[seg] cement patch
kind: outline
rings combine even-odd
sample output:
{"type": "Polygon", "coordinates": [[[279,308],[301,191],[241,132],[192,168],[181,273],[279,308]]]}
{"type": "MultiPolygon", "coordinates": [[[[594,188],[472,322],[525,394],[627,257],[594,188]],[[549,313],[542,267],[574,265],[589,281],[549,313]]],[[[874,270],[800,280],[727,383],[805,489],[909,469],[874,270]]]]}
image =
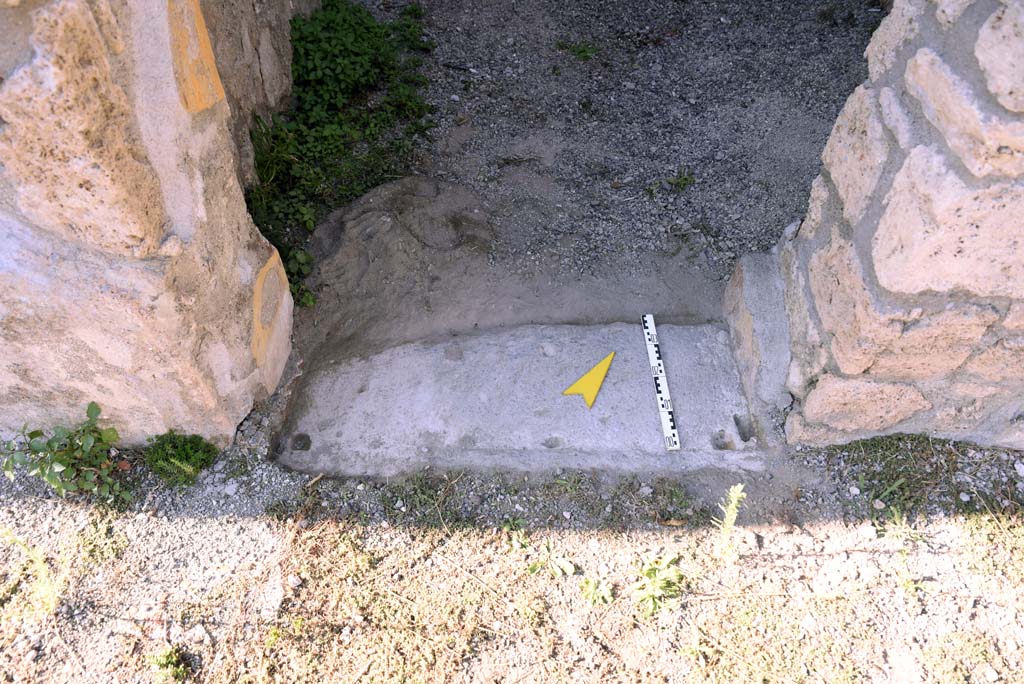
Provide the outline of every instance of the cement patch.
{"type": "Polygon", "coordinates": [[[333,475],[391,476],[425,467],[515,470],[544,470],[562,467],[636,472],[696,470],[710,466],[762,470],[762,455],[738,436],[735,417],[748,415],[726,333],[716,325],[658,327],[682,441],[682,451],[665,451],[640,322],[598,326],[522,326],[506,331],[393,347],[368,357],[340,360],[299,379],[288,421],[278,439],[277,455],[283,464],[303,471],[333,475]],[[561,392],[612,350],[617,353],[592,410],[579,396],[563,396],[561,392]]]}

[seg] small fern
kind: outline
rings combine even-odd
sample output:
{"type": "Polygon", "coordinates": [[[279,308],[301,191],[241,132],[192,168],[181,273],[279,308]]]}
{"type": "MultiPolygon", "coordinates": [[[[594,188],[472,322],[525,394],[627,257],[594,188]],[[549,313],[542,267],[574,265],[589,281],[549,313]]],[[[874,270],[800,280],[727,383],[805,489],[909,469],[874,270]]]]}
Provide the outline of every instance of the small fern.
{"type": "Polygon", "coordinates": [[[152,471],[172,486],[185,486],[193,484],[201,471],[211,465],[219,452],[218,448],[199,435],[182,435],[171,431],[151,439],[145,453],[145,461],[152,471]]]}

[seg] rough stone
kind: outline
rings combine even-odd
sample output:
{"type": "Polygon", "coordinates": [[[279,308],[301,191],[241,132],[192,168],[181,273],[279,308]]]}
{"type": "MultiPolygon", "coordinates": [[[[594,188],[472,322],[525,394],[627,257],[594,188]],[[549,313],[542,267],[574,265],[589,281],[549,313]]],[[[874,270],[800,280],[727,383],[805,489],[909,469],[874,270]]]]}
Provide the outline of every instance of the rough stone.
{"type": "Polygon", "coordinates": [[[992,442],[992,444],[1014,449],[1024,449],[1024,418],[1019,418],[1004,424],[1002,428],[989,439],[984,440],[992,442]]]}
{"type": "Polygon", "coordinates": [[[267,102],[275,105],[283,100],[290,89],[290,78],[274,45],[274,41],[270,27],[264,26],[260,33],[259,41],[257,49],[259,57],[259,69],[267,102]]]}
{"type": "Polygon", "coordinates": [[[1002,322],[1002,326],[1006,329],[1013,332],[1024,332],[1024,302],[1014,302],[1008,311],[1002,322]]]}
{"type": "Polygon", "coordinates": [[[892,9],[875,32],[865,52],[867,60],[870,80],[874,81],[880,78],[895,62],[898,51],[907,43],[915,38],[919,29],[919,19],[923,10],[923,3],[919,0],[895,0],[892,9]]]}
{"type": "Polygon", "coordinates": [[[964,369],[969,374],[994,383],[1007,382],[1018,383],[1024,380],[1024,337],[1011,337],[1003,340],[973,357],[965,364],[964,369]]]}
{"type": "Polygon", "coordinates": [[[0,162],[15,190],[18,210],[37,225],[73,242],[116,253],[144,257],[156,251],[163,236],[164,213],[158,182],[139,143],[130,107],[122,89],[113,80],[106,45],[90,7],[82,0],[66,0],[40,8],[34,15],[32,41],[36,57],[0,83],[0,162]]]}
{"type": "Polygon", "coordinates": [[[250,132],[255,116],[267,117],[286,104],[291,85],[290,19],[297,14],[307,14],[321,3],[317,0],[292,0],[288,2],[251,2],[212,0],[200,0],[210,35],[217,68],[221,75],[231,113],[231,132],[238,154],[238,173],[246,185],[255,180],[250,132]]]}
{"type": "Polygon", "coordinates": [[[752,407],[786,409],[791,402],[791,397],[785,389],[786,375],[790,360],[789,342],[790,336],[785,308],[783,283],[779,270],[778,258],[773,254],[745,255],[738,263],[724,295],[724,314],[729,325],[733,343],[733,350],[745,394],[752,407]]]}
{"type": "Polygon", "coordinates": [[[993,13],[980,29],[974,52],[979,64],[984,72],[988,88],[1004,108],[1017,112],[1024,112],[1024,4],[1018,0],[1001,7],[993,13]]]}
{"type": "Polygon", "coordinates": [[[936,5],[935,16],[944,27],[948,28],[953,25],[960,16],[975,0],[931,0],[936,5]]]}
{"type": "Polygon", "coordinates": [[[871,82],[857,90],[843,109],[823,155],[827,173],[812,185],[811,198],[797,237],[782,239],[780,260],[791,339],[787,389],[802,402],[787,417],[786,436],[790,443],[827,445],[904,429],[1005,447],[1024,443],[1024,259],[1024,183],[1015,177],[1024,173],[1024,121],[1011,112],[1021,112],[1021,20],[1024,4],[1011,0],[966,12],[971,0],[932,0],[937,21],[948,34],[937,33],[930,16],[922,16],[925,2],[897,2],[866,50],[871,82]],[[984,74],[957,73],[943,59],[967,38],[956,64],[969,68],[971,48],[984,74]],[[907,153],[883,199],[878,185],[898,147],[907,153]],[[876,196],[882,199],[880,218],[873,208],[876,196]],[[946,144],[921,145],[942,135],[946,144]]]}
{"type": "Polygon", "coordinates": [[[1014,176],[1024,173],[1024,123],[985,112],[969,85],[952,71],[936,52],[928,48],[921,48],[907,64],[905,79],[908,90],[920,103],[925,116],[941,133],[949,146],[976,177],[1000,174],[1014,176]]]}
{"type": "MultiPolygon", "coordinates": [[[[246,306],[246,285],[230,279],[227,273],[209,274],[207,284],[222,296],[212,302],[185,298],[172,285],[175,272],[183,272],[187,264],[133,260],[116,261],[31,229],[0,210],[0,272],[0,345],[6,350],[0,362],[0,434],[19,428],[24,423],[40,427],[82,421],[86,404],[93,399],[101,403],[104,419],[117,426],[125,444],[143,444],[147,437],[173,428],[202,434],[222,444],[230,439],[238,422],[250,410],[256,386],[266,377],[247,348],[249,319],[247,312],[239,316],[235,307],[246,306]],[[40,344],[42,335],[61,343],[40,344]]],[[[229,267],[248,258],[247,252],[229,267]]]]}
{"type": "Polygon", "coordinates": [[[999,389],[989,384],[981,384],[973,382],[958,381],[951,384],[949,388],[950,395],[955,399],[959,401],[984,399],[990,397],[999,393],[999,389]]]}
{"type": "Polygon", "coordinates": [[[958,381],[938,391],[928,392],[934,405],[933,415],[928,418],[929,428],[933,434],[980,443],[997,444],[1001,446],[1011,446],[1014,430],[1013,420],[1020,408],[1019,388],[1011,386],[996,386],[991,383],[979,383],[964,381],[958,381]]]}
{"type": "Polygon", "coordinates": [[[107,0],[89,0],[89,4],[98,27],[104,38],[108,49],[113,55],[120,55],[125,49],[123,34],[109,3],[107,0]]]}
{"type": "Polygon", "coordinates": [[[899,338],[891,344],[890,348],[880,355],[868,370],[870,375],[896,379],[928,379],[954,370],[963,364],[987,330],[999,317],[992,308],[970,305],[947,310],[906,326],[899,338]]]}
{"type": "Polygon", "coordinates": [[[828,361],[828,357],[819,328],[812,317],[810,309],[811,303],[807,294],[806,282],[791,243],[787,243],[780,252],[780,267],[785,287],[785,303],[791,338],[791,359],[786,380],[786,389],[795,396],[801,398],[805,396],[808,386],[814,378],[821,373],[828,361]]]}
{"type": "Polygon", "coordinates": [[[913,136],[913,127],[909,116],[907,112],[895,91],[889,87],[883,87],[879,93],[879,101],[883,120],[901,148],[907,150],[912,146],[913,136]]]}
{"type": "Polygon", "coordinates": [[[998,183],[975,191],[952,172],[943,156],[932,148],[919,146],[912,151],[897,175],[885,201],[886,206],[872,243],[872,254],[879,283],[889,291],[905,293],[964,290],[984,296],[1024,297],[1024,261],[1020,257],[1024,244],[1024,183],[998,183]]]}
{"type": "Polygon", "coordinates": [[[800,225],[798,235],[800,240],[813,241],[823,223],[830,196],[829,184],[820,173],[812,182],[807,210],[804,219],[800,225]]]}
{"type": "Polygon", "coordinates": [[[79,422],[90,399],[101,403],[104,420],[117,426],[126,445],[142,444],[148,436],[174,429],[198,433],[225,445],[256,398],[274,390],[289,352],[292,303],[278,254],[253,227],[235,174],[225,106],[215,102],[198,116],[190,115],[180,89],[192,89],[206,66],[188,65],[189,79],[174,70],[174,50],[185,50],[192,59],[197,19],[179,12],[195,5],[168,3],[116,4],[108,17],[101,1],[62,0],[44,5],[34,13],[34,53],[0,88],[0,108],[7,123],[3,130],[4,192],[0,192],[0,381],[0,433],[6,435],[24,423],[42,427],[79,422]],[[29,211],[7,199],[7,186],[34,193],[42,182],[52,184],[29,211]],[[71,218],[64,225],[52,225],[61,211],[71,218]],[[39,174],[26,183],[21,174],[26,168],[39,174]],[[185,30],[186,43],[173,39],[177,30],[185,30]],[[120,49],[124,54],[112,61],[106,52],[120,49]]]}
{"type": "Polygon", "coordinates": [[[832,428],[808,424],[799,412],[791,412],[786,420],[785,427],[786,442],[792,445],[825,446],[847,441],[852,438],[846,433],[832,428]]]}
{"type": "Polygon", "coordinates": [[[932,406],[918,389],[910,385],[878,382],[857,378],[844,378],[825,374],[802,403],[804,419],[813,423],[820,423],[846,431],[874,431],[887,429],[932,406]]]}
{"type": "Polygon", "coordinates": [[[874,91],[864,86],[859,86],[847,101],[834,126],[823,153],[823,160],[842,200],[844,216],[853,226],[859,221],[871,197],[889,152],[889,148],[874,91]]]}
{"type": "Polygon", "coordinates": [[[890,344],[900,337],[902,323],[894,316],[880,311],[867,287],[859,260],[851,243],[834,230],[831,245],[812,256],[809,263],[809,284],[814,297],[815,306],[825,331],[832,334],[831,352],[839,368],[844,374],[855,375],[864,372],[890,344]]]}

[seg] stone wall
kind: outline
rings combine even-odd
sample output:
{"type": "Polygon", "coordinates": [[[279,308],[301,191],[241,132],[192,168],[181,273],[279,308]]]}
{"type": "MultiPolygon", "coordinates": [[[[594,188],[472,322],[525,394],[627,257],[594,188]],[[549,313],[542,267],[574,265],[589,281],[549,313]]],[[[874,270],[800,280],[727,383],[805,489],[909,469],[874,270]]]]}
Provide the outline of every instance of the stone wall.
{"type": "Polygon", "coordinates": [[[202,9],[209,29],[214,54],[224,85],[231,112],[231,131],[238,153],[238,172],[245,186],[254,181],[253,152],[249,132],[257,115],[267,118],[275,111],[286,108],[291,87],[291,64],[290,19],[298,13],[307,15],[320,5],[319,0],[201,0],[202,9]]]}
{"type": "Polygon", "coordinates": [[[226,442],[257,396],[274,390],[289,352],[292,303],[278,253],[261,237],[248,216],[237,177],[229,107],[198,0],[5,0],[0,6],[4,40],[0,50],[0,408],[0,433],[8,433],[24,424],[43,427],[80,421],[87,401],[96,400],[129,444],[174,427],[226,442]]]}
{"type": "Polygon", "coordinates": [[[785,427],[789,443],[834,444],[886,432],[920,432],[1004,446],[1024,447],[1024,1],[898,0],[866,48],[869,79],[851,95],[840,114],[823,153],[823,170],[813,184],[805,220],[784,239],[778,254],[784,283],[791,356],[786,387],[795,399],[785,427]]]}

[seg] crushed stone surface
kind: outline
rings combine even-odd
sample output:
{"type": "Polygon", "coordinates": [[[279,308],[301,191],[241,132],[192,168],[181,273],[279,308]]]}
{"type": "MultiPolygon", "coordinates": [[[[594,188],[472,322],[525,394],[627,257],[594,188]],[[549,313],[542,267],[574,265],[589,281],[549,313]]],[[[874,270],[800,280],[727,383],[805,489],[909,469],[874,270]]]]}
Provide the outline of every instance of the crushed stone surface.
{"type": "Polygon", "coordinates": [[[477,190],[496,214],[500,239],[494,258],[526,270],[542,258],[548,272],[601,275],[616,271],[639,272],[660,254],[686,252],[694,267],[714,277],[727,277],[734,259],[746,252],[770,250],[789,223],[801,219],[827,136],[847,96],[867,76],[862,50],[883,16],[879,6],[859,1],[795,2],[601,0],[561,3],[538,0],[498,2],[425,2],[427,34],[437,45],[424,66],[437,125],[421,171],[477,190]],[[692,185],[678,188],[669,182],[681,172],[692,176],[692,185]]]}
{"type": "Polygon", "coordinates": [[[821,478],[795,490],[779,474],[723,473],[675,478],[651,476],[615,477],[562,468],[547,474],[443,473],[432,468],[402,479],[322,478],[286,472],[267,460],[266,416],[257,411],[241,426],[236,444],[224,451],[193,487],[173,491],[156,481],[129,451],[135,501],[127,511],[107,511],[84,502],[58,499],[38,481],[23,476],[0,483],[0,588],[0,682],[153,682],[152,659],[174,644],[184,651],[198,682],[227,682],[287,671],[286,681],[301,681],[310,650],[322,649],[321,665],[347,681],[369,667],[379,681],[399,681],[410,673],[468,682],[512,672],[531,681],[529,668],[552,657],[566,676],[681,682],[711,682],[701,655],[687,650],[696,624],[708,645],[730,641],[715,670],[744,680],[763,669],[786,677],[855,675],[853,681],[945,682],[958,673],[973,673],[968,680],[1012,682],[1024,664],[1024,635],[1019,618],[1024,581],[1024,531],[1019,518],[1024,495],[1024,454],[971,448],[951,480],[972,498],[927,506],[927,514],[904,519],[875,507],[842,457],[809,450],[794,453],[793,467],[813,467],[821,478]],[[688,578],[686,592],[651,619],[640,615],[634,585],[643,561],[665,555],[677,558],[688,578]],[[478,620],[496,630],[443,672],[413,655],[439,638],[433,622],[458,625],[478,620]],[[711,523],[726,489],[739,481],[748,493],[729,543],[735,560],[720,561],[721,532],[711,523]],[[22,545],[39,555],[56,587],[52,614],[37,610],[38,575],[22,545]],[[611,605],[593,608],[581,598],[580,581],[598,577],[615,591],[611,605]],[[573,564],[574,576],[554,577],[528,569],[554,554],[573,564]],[[427,621],[423,626],[388,627],[396,599],[427,621]],[[322,569],[322,553],[337,558],[322,569]]]}

